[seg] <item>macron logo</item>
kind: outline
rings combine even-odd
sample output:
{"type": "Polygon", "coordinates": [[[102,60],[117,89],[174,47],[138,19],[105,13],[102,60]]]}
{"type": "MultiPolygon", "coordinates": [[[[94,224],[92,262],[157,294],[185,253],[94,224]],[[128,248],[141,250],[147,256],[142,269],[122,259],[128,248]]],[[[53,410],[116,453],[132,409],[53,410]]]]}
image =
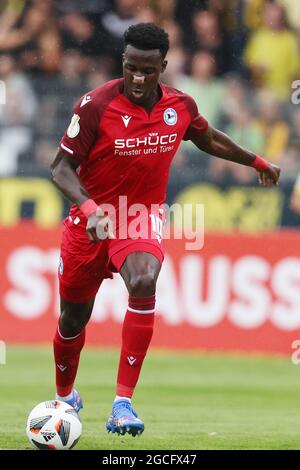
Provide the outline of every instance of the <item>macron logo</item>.
{"type": "Polygon", "coordinates": [[[127,356],[128,361],[131,366],[135,363],[133,362],[136,362],[136,358],[135,358],[132,356],[128,357],[127,356]]]}
{"type": "Polygon", "coordinates": [[[57,364],[57,366],[61,372],[64,372],[67,368],[67,366],[64,366],[60,364],[57,364]]]}
{"type": "Polygon", "coordinates": [[[126,116],[121,116],[124,124],[126,128],[127,128],[130,121],[132,117],[133,116],[124,115],[126,116]]]}
{"type": "Polygon", "coordinates": [[[89,95],[85,95],[80,105],[80,108],[84,106],[92,100],[92,99],[89,95]]]}

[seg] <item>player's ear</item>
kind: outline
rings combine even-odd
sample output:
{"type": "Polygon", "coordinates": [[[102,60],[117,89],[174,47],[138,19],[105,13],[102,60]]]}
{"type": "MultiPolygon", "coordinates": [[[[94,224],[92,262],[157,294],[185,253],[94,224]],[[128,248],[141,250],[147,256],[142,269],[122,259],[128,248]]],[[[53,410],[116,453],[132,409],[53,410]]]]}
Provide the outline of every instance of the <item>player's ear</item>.
{"type": "Polygon", "coordinates": [[[165,60],[162,62],[162,74],[164,72],[167,66],[168,62],[169,61],[165,60]]]}

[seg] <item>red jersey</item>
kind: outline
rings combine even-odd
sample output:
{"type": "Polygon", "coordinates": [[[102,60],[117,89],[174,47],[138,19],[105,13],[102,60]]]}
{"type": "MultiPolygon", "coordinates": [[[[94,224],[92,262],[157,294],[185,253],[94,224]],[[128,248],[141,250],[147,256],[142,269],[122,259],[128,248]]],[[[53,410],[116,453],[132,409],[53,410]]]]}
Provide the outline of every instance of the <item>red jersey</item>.
{"type": "MultiPolygon", "coordinates": [[[[98,204],[110,203],[118,210],[119,196],[127,196],[127,206],[138,203],[150,208],[151,204],[163,204],[166,197],[166,190],[171,162],[182,140],[188,140],[206,131],[209,123],[199,114],[195,101],[187,94],[160,83],[162,96],[149,113],[142,107],[131,102],[124,94],[124,79],[117,79],[108,82],[88,93],[78,101],[74,108],[74,113],[71,123],[63,137],[60,144],[62,151],[80,161],[79,177],[92,199],[98,204]]],[[[76,205],[71,208],[71,215],[82,215],[76,205]]]]}

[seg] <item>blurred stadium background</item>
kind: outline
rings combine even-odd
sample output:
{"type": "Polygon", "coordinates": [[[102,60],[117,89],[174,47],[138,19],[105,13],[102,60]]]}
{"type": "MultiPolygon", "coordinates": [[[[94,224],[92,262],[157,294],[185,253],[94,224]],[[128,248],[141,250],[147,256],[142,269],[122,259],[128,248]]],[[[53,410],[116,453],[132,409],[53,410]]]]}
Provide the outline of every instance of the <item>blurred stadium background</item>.
{"type": "MultiPolygon", "coordinates": [[[[281,186],[272,189],[259,187],[256,173],[247,168],[202,154],[189,143],[183,144],[175,158],[169,184],[167,203],[203,203],[205,207],[205,244],[200,252],[186,252],[182,240],[168,241],[166,261],[159,280],[156,330],[153,342],[155,348],[177,350],[177,355],[152,353],[145,367],[138,396],[154,429],[163,409],[154,416],[144,395],[158,393],[152,380],[167,393],[156,397],[166,405],[168,396],[173,397],[174,429],[186,413],[196,413],[193,425],[202,424],[197,440],[184,441],[180,433],[168,441],[142,441],[146,448],[300,448],[300,439],[295,438],[299,371],[291,362],[297,363],[300,340],[300,240],[299,235],[300,189],[300,110],[297,97],[297,82],[300,78],[300,9],[298,0],[65,0],[1,0],[0,5],[0,90],[6,89],[6,102],[0,105],[0,321],[2,401],[6,405],[4,417],[7,432],[0,442],[0,448],[27,448],[21,429],[24,417],[33,405],[53,393],[50,344],[59,311],[56,273],[57,269],[62,218],[67,214],[69,205],[49,182],[49,167],[71,115],[74,102],[87,91],[121,74],[122,35],[130,24],[141,21],[158,23],[170,33],[169,67],[162,77],[163,81],[192,95],[202,113],[212,125],[226,132],[239,143],[282,167],[281,186]],[[222,434],[222,423],[233,438],[211,444],[215,428],[222,434]],[[190,408],[177,414],[182,393],[187,394],[190,408]],[[213,411],[214,429],[206,425],[209,419],[204,403],[213,411]],[[22,387],[25,397],[21,403],[12,389],[22,387]],[[195,367],[185,369],[185,356],[195,367]],[[257,428],[266,437],[265,441],[256,437],[257,428]],[[28,367],[32,368],[29,375],[21,372],[28,367]],[[46,349],[33,349],[46,342],[46,349]],[[231,359],[223,352],[235,352],[231,359]],[[176,362],[182,366],[176,376],[176,362]],[[260,414],[259,423],[252,417],[260,414]]],[[[106,281],[98,297],[88,332],[88,347],[116,348],[120,342],[120,328],[127,300],[121,280],[117,277],[112,281],[106,281]]],[[[107,353],[97,353],[87,350],[79,381],[92,402],[97,402],[97,387],[102,390],[104,420],[109,409],[114,377],[106,362],[107,353]]],[[[89,413],[91,440],[99,422],[95,403],[89,413]]],[[[87,441],[84,448],[99,448],[99,440],[87,441]]],[[[112,370],[117,366],[117,353],[111,352],[115,360],[112,370]]]]}

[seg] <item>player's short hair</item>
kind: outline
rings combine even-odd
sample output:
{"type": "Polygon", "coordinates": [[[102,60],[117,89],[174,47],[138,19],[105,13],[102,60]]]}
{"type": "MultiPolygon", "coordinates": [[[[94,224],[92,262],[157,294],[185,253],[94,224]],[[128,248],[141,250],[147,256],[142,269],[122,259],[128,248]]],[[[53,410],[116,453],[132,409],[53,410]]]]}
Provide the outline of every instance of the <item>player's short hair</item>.
{"type": "Polygon", "coordinates": [[[169,49],[169,38],[168,33],[154,23],[137,23],[139,24],[132,25],[125,31],[124,36],[124,46],[130,45],[138,49],[145,50],[159,49],[160,53],[164,59],[169,49]]]}

